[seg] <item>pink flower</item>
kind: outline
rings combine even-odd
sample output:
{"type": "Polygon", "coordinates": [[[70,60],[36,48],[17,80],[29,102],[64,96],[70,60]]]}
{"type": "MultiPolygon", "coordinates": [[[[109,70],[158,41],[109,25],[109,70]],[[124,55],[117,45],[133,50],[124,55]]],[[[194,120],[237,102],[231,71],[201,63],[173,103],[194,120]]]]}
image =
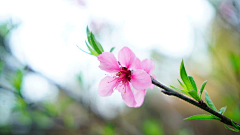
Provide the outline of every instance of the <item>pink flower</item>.
{"type": "Polygon", "coordinates": [[[110,96],[113,92],[114,90],[118,90],[121,94],[123,99],[127,106],[132,107],[138,107],[142,105],[146,92],[146,88],[151,87],[152,83],[151,84],[151,79],[149,74],[152,70],[152,65],[145,69],[135,65],[138,64],[134,61],[138,59],[135,55],[128,47],[124,47],[119,51],[118,56],[119,61],[117,61],[113,54],[108,52],[104,52],[101,54],[97,56],[97,57],[100,62],[99,68],[106,71],[113,74],[111,75],[113,76],[107,76],[101,80],[100,84],[99,85],[98,93],[102,96],[110,96]],[[131,87],[131,86],[135,89],[133,94],[131,87]]]}

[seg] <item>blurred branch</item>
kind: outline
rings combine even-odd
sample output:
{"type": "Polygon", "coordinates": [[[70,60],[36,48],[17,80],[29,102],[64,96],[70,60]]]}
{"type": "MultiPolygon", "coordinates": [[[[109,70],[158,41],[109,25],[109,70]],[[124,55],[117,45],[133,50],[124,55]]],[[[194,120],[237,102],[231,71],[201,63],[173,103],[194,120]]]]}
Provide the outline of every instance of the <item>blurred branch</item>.
{"type": "Polygon", "coordinates": [[[213,115],[218,117],[219,119],[220,117],[220,121],[226,124],[234,127],[233,123],[239,126],[240,126],[240,124],[237,123],[223,115],[215,111],[208,106],[207,105],[203,100],[198,101],[198,102],[181,94],[170,88],[164,85],[153,78],[152,79],[152,83],[162,89],[163,89],[162,92],[167,95],[172,96],[174,96],[179,98],[191,104],[208,112],[213,115]]]}
{"type": "Polygon", "coordinates": [[[19,95],[20,94],[16,92],[16,91],[6,87],[7,86],[4,86],[0,84],[0,89],[2,90],[9,91],[15,94],[15,95],[19,95]]]}

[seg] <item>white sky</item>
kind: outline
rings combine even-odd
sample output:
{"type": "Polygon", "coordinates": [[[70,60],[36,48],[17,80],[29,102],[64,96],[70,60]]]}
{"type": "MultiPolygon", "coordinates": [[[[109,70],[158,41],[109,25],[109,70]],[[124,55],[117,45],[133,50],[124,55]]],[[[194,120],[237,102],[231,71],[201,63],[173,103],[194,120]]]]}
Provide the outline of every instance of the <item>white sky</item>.
{"type": "MultiPolygon", "coordinates": [[[[213,10],[209,4],[204,0],[151,0],[147,1],[139,0],[92,0],[86,1],[87,6],[83,7],[74,5],[68,2],[73,0],[9,0],[0,0],[0,21],[11,18],[15,21],[21,21],[20,27],[12,33],[10,42],[12,46],[13,51],[18,58],[23,62],[29,63],[33,67],[47,76],[62,84],[73,83],[69,82],[78,72],[82,70],[87,80],[96,80],[96,89],[100,80],[104,76],[103,72],[99,72],[98,63],[95,58],[80,51],[75,45],[78,45],[85,49],[85,43],[86,35],[85,30],[91,18],[103,18],[118,29],[114,30],[113,35],[120,39],[112,41],[117,48],[115,53],[123,47],[127,41],[129,48],[136,49],[136,55],[140,55],[149,56],[149,50],[154,49],[172,57],[182,57],[189,54],[192,50],[194,43],[194,27],[204,32],[211,20],[214,14],[213,10]]],[[[105,103],[117,97],[103,98],[101,102],[105,103]]],[[[46,94],[46,90],[42,93],[46,94]]],[[[122,98],[117,94],[120,99],[122,98]]]]}

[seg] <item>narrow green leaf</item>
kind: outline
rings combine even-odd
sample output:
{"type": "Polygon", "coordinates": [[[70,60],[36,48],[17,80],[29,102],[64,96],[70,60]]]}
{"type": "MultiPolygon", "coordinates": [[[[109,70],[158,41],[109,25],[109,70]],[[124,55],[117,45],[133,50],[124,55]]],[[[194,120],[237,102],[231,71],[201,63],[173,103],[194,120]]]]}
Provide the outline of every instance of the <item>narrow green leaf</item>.
{"type": "Polygon", "coordinates": [[[103,51],[104,53],[104,50],[101,44],[96,40],[95,36],[93,36],[93,39],[96,44],[102,53],[103,51]]]}
{"type": "Polygon", "coordinates": [[[185,69],[183,60],[182,60],[180,68],[180,76],[183,82],[187,88],[188,91],[193,90],[192,84],[191,83],[188,77],[185,69]]]}
{"type": "Polygon", "coordinates": [[[88,51],[89,50],[91,55],[93,55],[97,56],[98,54],[95,50],[90,47],[86,41],[85,40],[86,46],[88,47],[88,51]]]}
{"type": "Polygon", "coordinates": [[[240,126],[235,124],[232,119],[231,121],[232,125],[236,128],[238,128],[236,129],[240,128],[240,126]]]}
{"type": "Polygon", "coordinates": [[[192,76],[188,76],[189,79],[192,85],[192,86],[197,93],[197,87],[195,82],[192,76]]]}
{"type": "Polygon", "coordinates": [[[177,79],[179,83],[183,88],[183,89],[187,90],[186,86],[178,79],[177,79]]]}
{"type": "Polygon", "coordinates": [[[91,32],[90,31],[88,27],[88,25],[86,29],[87,35],[87,37],[89,37],[91,32]]]}
{"type": "Polygon", "coordinates": [[[232,131],[236,132],[240,132],[240,130],[228,127],[227,125],[224,125],[226,129],[232,130],[232,131]]]}
{"type": "Polygon", "coordinates": [[[87,30],[87,35],[88,41],[90,45],[93,49],[95,51],[99,54],[101,54],[103,51],[103,49],[101,45],[99,44],[101,43],[98,43],[94,36],[95,35],[91,32],[90,31],[88,27],[87,26],[86,32],[87,30]]]}
{"type": "Polygon", "coordinates": [[[201,99],[198,95],[198,93],[194,90],[192,90],[188,92],[191,97],[198,101],[202,100],[201,99]]]}
{"type": "Polygon", "coordinates": [[[182,93],[189,95],[189,94],[185,92],[185,91],[180,89],[173,86],[169,86],[172,88],[182,93]]]}
{"type": "Polygon", "coordinates": [[[96,43],[94,39],[94,36],[92,32],[91,33],[90,35],[89,39],[90,37],[89,43],[95,51],[99,54],[101,54],[102,53],[96,43]]]}
{"type": "Polygon", "coordinates": [[[204,114],[200,114],[198,115],[194,115],[184,119],[185,120],[220,120],[220,118],[213,116],[204,114]]]}
{"type": "MultiPolygon", "coordinates": [[[[94,50],[93,44],[91,38],[91,34],[92,34],[89,29],[87,25],[87,28],[86,29],[88,42],[92,48],[90,48],[94,50]]],[[[86,41],[85,40],[86,45],[88,45],[86,41]]]]}
{"type": "Polygon", "coordinates": [[[200,99],[202,95],[202,94],[206,84],[207,84],[207,80],[203,82],[200,90],[200,99]]]}
{"type": "Polygon", "coordinates": [[[207,92],[206,90],[205,92],[205,99],[209,107],[214,110],[217,111],[217,110],[210,97],[208,93],[207,92]]]}
{"type": "Polygon", "coordinates": [[[97,41],[93,33],[91,31],[91,34],[92,42],[95,43],[98,48],[101,52],[104,52],[102,45],[97,41]]]}
{"type": "Polygon", "coordinates": [[[115,48],[116,47],[112,47],[110,50],[110,52],[114,52],[113,51],[115,48]]]}
{"type": "Polygon", "coordinates": [[[223,115],[225,112],[227,108],[227,106],[223,107],[222,107],[218,112],[223,115]]]}

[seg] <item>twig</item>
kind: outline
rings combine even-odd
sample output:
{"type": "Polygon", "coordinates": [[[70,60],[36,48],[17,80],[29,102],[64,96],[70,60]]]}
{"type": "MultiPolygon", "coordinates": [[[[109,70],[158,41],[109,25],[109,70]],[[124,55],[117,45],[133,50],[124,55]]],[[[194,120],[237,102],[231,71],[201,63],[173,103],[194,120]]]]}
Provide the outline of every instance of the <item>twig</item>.
{"type": "Polygon", "coordinates": [[[226,124],[234,127],[234,124],[233,126],[232,122],[236,125],[240,126],[240,124],[237,123],[223,115],[215,111],[208,106],[207,105],[204,101],[200,100],[201,101],[196,101],[190,98],[185,96],[182,94],[177,92],[169,87],[166,86],[159,82],[153,78],[152,79],[152,83],[158,87],[164,90],[161,91],[165,94],[170,96],[174,96],[179,98],[187,102],[204,110],[215,116],[216,116],[221,119],[220,120],[220,121],[226,124]]]}

